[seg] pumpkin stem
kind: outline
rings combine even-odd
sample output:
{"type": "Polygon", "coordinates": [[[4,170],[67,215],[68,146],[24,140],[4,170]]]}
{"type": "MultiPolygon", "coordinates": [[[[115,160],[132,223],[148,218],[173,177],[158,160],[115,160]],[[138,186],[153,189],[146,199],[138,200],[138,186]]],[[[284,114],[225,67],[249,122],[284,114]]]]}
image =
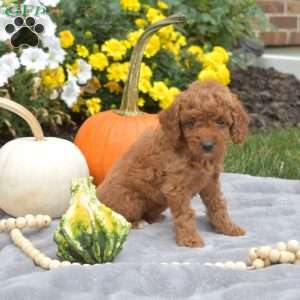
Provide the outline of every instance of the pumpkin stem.
{"type": "Polygon", "coordinates": [[[150,37],[157,31],[161,28],[172,24],[181,23],[185,22],[185,16],[178,14],[169,17],[151,25],[144,31],[134,48],[131,57],[128,76],[124,89],[121,105],[119,110],[116,111],[118,114],[126,116],[132,116],[142,114],[138,107],[138,98],[139,100],[138,92],[138,88],[140,75],[140,71],[142,60],[144,53],[144,49],[150,37]]]}
{"type": "Polygon", "coordinates": [[[44,134],[42,129],[38,121],[32,113],[24,107],[17,103],[11,100],[4,98],[0,98],[0,108],[3,108],[14,113],[24,119],[30,127],[32,132],[34,136],[37,141],[41,141],[44,140],[44,134]]]}

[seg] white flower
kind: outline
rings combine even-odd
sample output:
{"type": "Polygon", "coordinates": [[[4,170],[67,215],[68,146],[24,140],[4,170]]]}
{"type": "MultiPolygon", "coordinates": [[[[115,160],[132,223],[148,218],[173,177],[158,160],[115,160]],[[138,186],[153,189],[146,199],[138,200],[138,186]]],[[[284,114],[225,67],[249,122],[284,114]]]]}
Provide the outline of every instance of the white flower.
{"type": "Polygon", "coordinates": [[[78,59],[78,71],[77,75],[78,83],[81,84],[86,84],[89,79],[91,79],[92,75],[92,69],[91,65],[87,63],[87,62],[82,59],[78,59]]]}
{"type": "Polygon", "coordinates": [[[6,25],[12,22],[13,21],[12,18],[9,17],[3,14],[0,14],[0,41],[5,41],[9,39],[10,37],[10,36],[5,30],[6,25]]]}
{"type": "Polygon", "coordinates": [[[20,67],[20,63],[18,58],[16,54],[13,52],[12,52],[2,56],[0,59],[0,85],[1,87],[5,84],[7,83],[9,78],[15,75],[15,71],[20,67]]]}
{"type": "Polygon", "coordinates": [[[60,1],[61,0],[41,0],[41,2],[43,5],[48,6],[56,7],[57,5],[60,1]]]}
{"type": "Polygon", "coordinates": [[[62,100],[66,103],[69,108],[70,108],[74,105],[77,100],[77,99],[80,94],[80,88],[77,84],[76,82],[76,78],[69,72],[68,73],[68,82],[64,85],[62,94],[61,95],[62,100]]]}
{"type": "Polygon", "coordinates": [[[30,70],[34,72],[38,72],[46,68],[48,64],[48,62],[49,54],[43,51],[42,49],[30,47],[31,48],[24,49],[20,58],[21,64],[25,66],[27,70],[30,70]]]}
{"type": "Polygon", "coordinates": [[[20,67],[20,63],[16,53],[12,52],[2,56],[0,59],[0,69],[7,67],[9,70],[9,77],[13,76],[15,75],[15,71],[20,67]]]}
{"type": "Polygon", "coordinates": [[[61,47],[59,38],[55,36],[43,36],[42,39],[42,43],[44,47],[50,49],[48,50],[62,49],[61,47]]]}
{"type": "Polygon", "coordinates": [[[3,67],[5,68],[1,68],[0,71],[0,87],[4,87],[3,86],[8,83],[10,69],[9,71],[8,67],[3,67]]]}
{"type": "Polygon", "coordinates": [[[42,24],[44,27],[44,32],[40,35],[43,36],[47,36],[45,37],[54,36],[56,31],[57,26],[51,19],[47,14],[42,14],[44,15],[34,16],[34,17],[36,21],[36,24],[42,24]]]}
{"type": "Polygon", "coordinates": [[[63,63],[66,53],[63,49],[52,49],[49,51],[48,66],[51,69],[57,68],[61,63],[63,63]]]}
{"type": "Polygon", "coordinates": [[[40,0],[25,0],[24,5],[31,6],[40,6],[41,4],[40,0]]]}

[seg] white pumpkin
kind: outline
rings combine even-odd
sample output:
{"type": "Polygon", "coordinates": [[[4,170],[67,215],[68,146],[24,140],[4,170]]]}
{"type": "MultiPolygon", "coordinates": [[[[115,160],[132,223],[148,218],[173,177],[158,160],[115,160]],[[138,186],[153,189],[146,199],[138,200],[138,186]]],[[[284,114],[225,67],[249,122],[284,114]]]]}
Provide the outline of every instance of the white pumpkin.
{"type": "Polygon", "coordinates": [[[67,140],[49,137],[50,138],[44,138],[43,132],[38,122],[30,112],[20,105],[8,99],[0,98],[0,107],[7,109],[17,114],[27,121],[35,137],[29,138],[19,138],[11,141],[4,145],[0,150],[0,209],[4,210],[7,214],[19,217],[28,214],[45,214],[55,218],[60,217],[67,209],[69,205],[70,195],[71,180],[76,177],[84,177],[89,175],[88,167],[84,157],[76,146],[67,140]]]}

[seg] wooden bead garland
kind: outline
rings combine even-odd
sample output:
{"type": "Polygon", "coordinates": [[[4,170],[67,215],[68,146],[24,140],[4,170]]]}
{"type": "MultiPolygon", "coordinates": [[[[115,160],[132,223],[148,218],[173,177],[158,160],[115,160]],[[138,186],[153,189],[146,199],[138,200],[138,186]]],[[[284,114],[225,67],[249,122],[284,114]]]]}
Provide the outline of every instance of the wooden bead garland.
{"type": "Polygon", "coordinates": [[[273,264],[283,264],[281,263],[289,264],[293,264],[300,265],[300,246],[298,241],[294,240],[291,240],[286,243],[282,242],[278,242],[273,248],[269,246],[264,246],[257,248],[250,248],[248,254],[249,262],[248,266],[243,262],[235,262],[229,261],[224,263],[218,262],[213,264],[211,263],[207,263],[204,265],[211,266],[220,267],[229,269],[250,270],[257,269],[261,269],[269,266],[273,264]]]}
{"type": "MultiPolygon", "coordinates": [[[[78,263],[73,263],[66,261],[61,262],[54,259],[54,260],[46,256],[33,246],[33,244],[22,234],[21,229],[27,228],[31,228],[38,229],[48,227],[51,223],[51,217],[44,215],[39,215],[35,216],[31,215],[27,215],[24,217],[15,218],[11,218],[4,220],[0,220],[0,232],[10,232],[10,236],[14,244],[19,248],[29,257],[33,260],[35,264],[45,269],[49,269],[50,270],[62,267],[74,265],[81,265],[78,263]]],[[[91,266],[89,265],[84,263],[84,266],[91,266]]]]}

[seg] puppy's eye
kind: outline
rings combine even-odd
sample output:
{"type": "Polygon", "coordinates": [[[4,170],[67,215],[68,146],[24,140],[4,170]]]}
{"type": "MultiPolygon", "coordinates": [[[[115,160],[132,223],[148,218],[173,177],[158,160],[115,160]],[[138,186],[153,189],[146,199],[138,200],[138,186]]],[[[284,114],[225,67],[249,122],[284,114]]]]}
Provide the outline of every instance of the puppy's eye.
{"type": "Polygon", "coordinates": [[[224,128],[226,125],[224,120],[223,119],[219,119],[216,121],[216,125],[220,128],[224,128]]]}
{"type": "Polygon", "coordinates": [[[195,123],[195,121],[193,120],[189,120],[191,121],[188,121],[184,123],[184,127],[188,129],[192,129],[194,127],[195,123]]]}

